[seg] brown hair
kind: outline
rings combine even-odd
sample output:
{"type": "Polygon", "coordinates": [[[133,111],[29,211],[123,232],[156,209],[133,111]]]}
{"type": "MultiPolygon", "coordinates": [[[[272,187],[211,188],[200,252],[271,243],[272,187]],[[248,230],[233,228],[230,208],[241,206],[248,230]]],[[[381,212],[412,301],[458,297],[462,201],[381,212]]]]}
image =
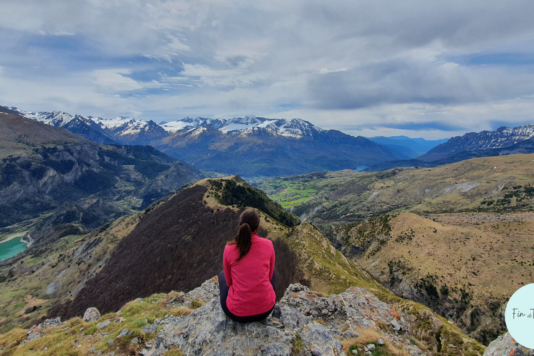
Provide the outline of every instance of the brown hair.
{"type": "Polygon", "coordinates": [[[251,247],[252,232],[257,230],[260,223],[260,217],[258,213],[255,209],[247,209],[240,214],[239,228],[239,232],[235,239],[229,242],[228,241],[228,245],[236,244],[238,249],[239,249],[240,255],[237,261],[238,261],[248,253],[251,247]]]}

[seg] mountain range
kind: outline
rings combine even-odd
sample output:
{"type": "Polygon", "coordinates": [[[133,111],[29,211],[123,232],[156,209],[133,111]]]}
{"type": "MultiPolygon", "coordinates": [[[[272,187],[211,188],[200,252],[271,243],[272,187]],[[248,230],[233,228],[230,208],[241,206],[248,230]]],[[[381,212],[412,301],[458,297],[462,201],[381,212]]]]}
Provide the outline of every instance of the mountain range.
{"type": "Polygon", "coordinates": [[[402,160],[378,163],[364,169],[367,171],[382,171],[397,167],[433,167],[452,163],[462,161],[473,158],[498,156],[502,155],[534,153],[534,125],[526,125],[513,128],[501,127],[495,131],[484,131],[477,133],[468,133],[462,136],[453,137],[445,142],[434,147],[424,154],[414,159],[402,160]]]}
{"type": "Polygon", "coordinates": [[[386,148],[363,137],[354,137],[335,130],[324,130],[302,119],[271,119],[251,116],[229,119],[189,118],[158,124],[154,122],[125,117],[110,119],[69,114],[57,111],[36,113],[23,111],[16,108],[8,108],[23,116],[46,124],[66,129],[96,143],[132,145],[150,145],[174,158],[187,162],[202,170],[219,172],[225,174],[239,174],[245,177],[274,176],[285,174],[297,174],[323,170],[356,169],[381,162],[402,159],[404,155],[397,155],[386,148]]]}

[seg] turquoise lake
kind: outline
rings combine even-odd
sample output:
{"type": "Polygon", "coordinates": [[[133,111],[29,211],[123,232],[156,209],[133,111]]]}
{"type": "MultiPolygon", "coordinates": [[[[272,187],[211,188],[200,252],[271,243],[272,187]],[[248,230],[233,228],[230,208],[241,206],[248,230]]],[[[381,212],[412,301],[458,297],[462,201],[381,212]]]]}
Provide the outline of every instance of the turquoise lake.
{"type": "Polygon", "coordinates": [[[24,251],[27,247],[25,243],[21,242],[22,237],[18,238],[16,238],[6,242],[2,243],[0,243],[0,261],[2,261],[12,257],[24,251]]]}

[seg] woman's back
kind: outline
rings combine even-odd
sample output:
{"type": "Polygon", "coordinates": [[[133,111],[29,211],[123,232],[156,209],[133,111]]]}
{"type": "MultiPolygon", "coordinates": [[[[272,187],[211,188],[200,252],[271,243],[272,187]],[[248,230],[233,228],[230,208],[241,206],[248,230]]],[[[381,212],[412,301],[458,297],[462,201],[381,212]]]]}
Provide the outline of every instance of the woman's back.
{"type": "Polygon", "coordinates": [[[261,314],[266,312],[273,308],[276,300],[276,296],[270,281],[273,275],[275,262],[275,255],[272,241],[259,237],[256,232],[252,232],[251,246],[249,252],[239,260],[240,252],[236,244],[226,245],[223,257],[223,263],[224,273],[229,290],[226,304],[229,311],[237,316],[247,316],[261,314]]]}

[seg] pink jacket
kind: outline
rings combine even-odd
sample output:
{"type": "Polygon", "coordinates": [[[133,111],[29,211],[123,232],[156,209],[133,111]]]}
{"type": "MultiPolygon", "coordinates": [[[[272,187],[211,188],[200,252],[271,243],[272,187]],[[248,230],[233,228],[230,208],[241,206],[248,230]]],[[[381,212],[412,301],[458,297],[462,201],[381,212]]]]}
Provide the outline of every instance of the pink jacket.
{"type": "Polygon", "coordinates": [[[275,255],[272,241],[258,236],[256,232],[252,232],[252,244],[250,250],[241,260],[237,261],[239,257],[239,251],[236,245],[226,245],[223,256],[223,267],[226,280],[229,289],[227,301],[227,307],[230,312],[237,316],[243,317],[262,314],[270,310],[274,305],[276,300],[276,296],[270,281],[272,277],[275,265],[275,255]]]}

